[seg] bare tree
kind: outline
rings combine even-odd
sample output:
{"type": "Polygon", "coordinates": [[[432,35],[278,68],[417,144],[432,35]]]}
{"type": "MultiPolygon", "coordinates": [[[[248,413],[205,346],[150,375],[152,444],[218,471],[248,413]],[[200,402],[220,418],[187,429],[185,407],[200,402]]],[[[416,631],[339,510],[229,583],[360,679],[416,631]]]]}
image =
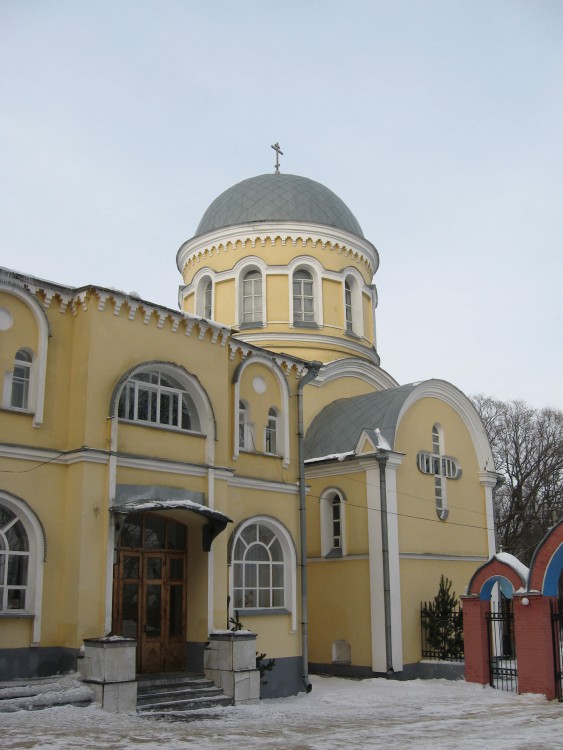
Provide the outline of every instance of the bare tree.
{"type": "Polygon", "coordinates": [[[550,527],[563,516],[563,411],[547,408],[537,410],[518,400],[505,402],[478,394],[471,399],[480,415],[490,441],[497,470],[504,476],[504,484],[495,492],[495,511],[498,543],[502,545],[504,551],[511,552],[528,565],[535,548],[550,527]]]}

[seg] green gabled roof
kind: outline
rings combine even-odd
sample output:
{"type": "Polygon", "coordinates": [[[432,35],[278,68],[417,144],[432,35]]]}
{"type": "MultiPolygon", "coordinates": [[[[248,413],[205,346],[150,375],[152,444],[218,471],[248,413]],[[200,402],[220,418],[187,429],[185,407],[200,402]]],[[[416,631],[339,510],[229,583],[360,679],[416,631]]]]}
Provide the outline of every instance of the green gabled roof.
{"type": "Polygon", "coordinates": [[[339,399],[326,406],[313,420],[307,432],[304,445],[306,460],[350,452],[355,449],[361,433],[365,430],[370,436],[374,436],[374,431],[377,427],[393,449],[398,417],[405,401],[418,384],[408,384],[401,386],[355,397],[339,399]]]}

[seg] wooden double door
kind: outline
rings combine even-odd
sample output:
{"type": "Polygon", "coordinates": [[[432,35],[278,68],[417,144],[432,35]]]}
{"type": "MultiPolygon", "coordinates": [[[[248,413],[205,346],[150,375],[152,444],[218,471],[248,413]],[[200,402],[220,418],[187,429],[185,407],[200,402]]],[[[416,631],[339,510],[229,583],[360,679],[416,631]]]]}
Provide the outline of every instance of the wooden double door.
{"type": "Polygon", "coordinates": [[[137,671],[143,673],[183,670],[185,664],[186,626],[186,570],[187,555],[185,550],[157,549],[137,549],[118,547],[114,574],[113,633],[137,639],[137,671]]]}

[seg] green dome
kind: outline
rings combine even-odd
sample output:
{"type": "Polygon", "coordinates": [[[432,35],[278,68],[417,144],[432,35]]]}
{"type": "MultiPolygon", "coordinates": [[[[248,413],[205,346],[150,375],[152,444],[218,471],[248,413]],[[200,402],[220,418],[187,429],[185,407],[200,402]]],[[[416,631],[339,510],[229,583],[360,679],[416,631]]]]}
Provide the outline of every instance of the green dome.
{"type": "Polygon", "coordinates": [[[331,226],[363,237],[362,229],[352,212],[336,194],[321,184],[307,178],[295,175],[270,173],[247,179],[229,188],[214,200],[203,215],[196,232],[197,236],[225,227],[262,222],[301,222],[331,226]]]}

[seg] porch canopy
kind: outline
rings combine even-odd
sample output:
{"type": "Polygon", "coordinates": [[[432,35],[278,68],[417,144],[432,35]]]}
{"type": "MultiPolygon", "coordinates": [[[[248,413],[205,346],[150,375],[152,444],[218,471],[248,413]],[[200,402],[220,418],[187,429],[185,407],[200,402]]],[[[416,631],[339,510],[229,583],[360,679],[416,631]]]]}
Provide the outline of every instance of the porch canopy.
{"type": "Polygon", "coordinates": [[[204,551],[209,552],[213,541],[226,527],[232,520],[226,515],[210,508],[201,502],[205,499],[203,493],[177,488],[158,486],[128,485],[117,485],[115,505],[110,509],[115,516],[125,516],[131,513],[141,513],[146,512],[163,513],[182,523],[187,523],[186,514],[190,514],[191,519],[201,521],[202,531],[202,546],[204,551]]]}

